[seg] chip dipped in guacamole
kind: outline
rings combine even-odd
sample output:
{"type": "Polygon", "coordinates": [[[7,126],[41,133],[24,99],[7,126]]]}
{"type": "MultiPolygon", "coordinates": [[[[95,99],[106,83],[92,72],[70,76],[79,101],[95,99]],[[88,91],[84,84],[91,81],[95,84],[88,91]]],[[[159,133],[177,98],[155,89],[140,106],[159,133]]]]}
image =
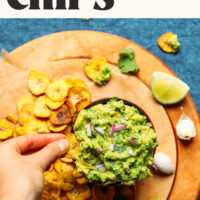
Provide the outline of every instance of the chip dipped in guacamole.
{"type": "Polygon", "coordinates": [[[151,125],[148,121],[146,116],[140,113],[140,112],[135,106],[125,105],[124,101],[113,98],[105,104],[97,104],[85,110],[80,111],[76,120],[74,127],[74,132],[77,138],[80,142],[80,153],[76,159],[76,165],[79,171],[88,178],[89,182],[93,182],[105,185],[118,183],[128,185],[134,185],[136,180],[141,180],[151,176],[151,173],[148,167],[152,164],[155,147],[158,145],[155,132],[151,125]]]}

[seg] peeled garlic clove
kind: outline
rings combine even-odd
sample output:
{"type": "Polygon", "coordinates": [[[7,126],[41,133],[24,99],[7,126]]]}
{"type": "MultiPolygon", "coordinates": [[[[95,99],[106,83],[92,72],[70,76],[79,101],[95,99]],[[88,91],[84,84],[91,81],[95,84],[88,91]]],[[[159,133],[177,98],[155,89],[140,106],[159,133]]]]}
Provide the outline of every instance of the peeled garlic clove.
{"type": "Polygon", "coordinates": [[[152,165],[155,170],[158,171],[159,171],[165,174],[170,175],[174,173],[175,169],[174,165],[172,163],[171,158],[167,155],[161,152],[159,152],[155,154],[154,157],[153,165],[152,165]]]}
{"type": "Polygon", "coordinates": [[[182,107],[181,106],[182,113],[180,118],[176,126],[176,132],[179,138],[185,140],[189,140],[194,137],[196,136],[196,132],[194,124],[194,122],[187,116],[185,114],[182,107]]]}

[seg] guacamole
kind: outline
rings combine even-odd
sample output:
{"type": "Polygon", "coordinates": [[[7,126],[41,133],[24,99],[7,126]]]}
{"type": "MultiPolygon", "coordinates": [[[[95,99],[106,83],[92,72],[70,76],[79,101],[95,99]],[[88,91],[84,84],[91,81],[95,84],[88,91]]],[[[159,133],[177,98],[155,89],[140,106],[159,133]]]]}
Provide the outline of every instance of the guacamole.
{"type": "Polygon", "coordinates": [[[173,48],[174,52],[177,52],[179,49],[180,48],[180,44],[178,40],[178,36],[174,34],[169,40],[168,43],[169,41],[169,45],[173,48]]]}
{"type": "Polygon", "coordinates": [[[94,82],[100,85],[104,85],[105,84],[110,80],[111,76],[111,70],[109,66],[104,66],[106,67],[103,67],[96,77],[95,76],[94,82]]]}
{"type": "Polygon", "coordinates": [[[122,100],[113,99],[104,104],[98,104],[91,107],[89,109],[80,111],[76,120],[74,127],[74,132],[77,138],[80,142],[80,153],[76,159],[76,165],[80,173],[84,174],[90,182],[94,182],[105,185],[118,183],[122,184],[131,185],[135,184],[135,180],[141,180],[150,176],[152,176],[148,167],[152,164],[154,150],[157,145],[156,135],[155,132],[148,121],[145,115],[141,114],[138,109],[133,106],[125,105],[122,100]]]}

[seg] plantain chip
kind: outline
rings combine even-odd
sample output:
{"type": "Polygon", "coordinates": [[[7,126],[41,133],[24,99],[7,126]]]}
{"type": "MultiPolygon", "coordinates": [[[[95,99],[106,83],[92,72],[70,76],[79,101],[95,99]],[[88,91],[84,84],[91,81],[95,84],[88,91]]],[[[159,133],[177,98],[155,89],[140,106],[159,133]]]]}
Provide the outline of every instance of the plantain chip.
{"type": "Polygon", "coordinates": [[[91,59],[86,62],[84,66],[84,71],[85,73],[88,77],[89,78],[94,81],[96,77],[100,72],[103,67],[107,66],[107,63],[105,59],[101,57],[95,57],[91,59]]]}
{"type": "Polygon", "coordinates": [[[48,133],[50,132],[47,126],[47,125],[46,121],[41,121],[43,120],[34,119],[36,120],[33,120],[26,124],[25,125],[24,127],[28,135],[29,134],[33,134],[44,133],[48,133]]]}
{"type": "Polygon", "coordinates": [[[27,133],[26,129],[23,127],[15,127],[14,133],[14,137],[23,136],[21,135],[26,135],[27,133]]]}
{"type": "Polygon", "coordinates": [[[78,169],[76,167],[73,171],[73,175],[75,178],[79,178],[83,177],[83,175],[79,173],[78,169]]]}
{"type": "Polygon", "coordinates": [[[75,161],[73,159],[62,157],[64,158],[60,158],[61,161],[65,163],[73,163],[75,161]]]}
{"type": "Polygon", "coordinates": [[[30,122],[31,121],[36,119],[33,113],[34,108],[34,104],[30,104],[25,106],[24,106],[19,113],[19,122],[21,125],[25,125],[25,124],[30,122]]]}
{"type": "Polygon", "coordinates": [[[46,97],[46,105],[52,110],[56,110],[61,107],[64,103],[66,101],[62,100],[64,101],[58,101],[56,102],[51,100],[50,98],[46,97]]]}
{"type": "Polygon", "coordinates": [[[0,119],[0,140],[4,140],[9,138],[12,137],[13,133],[13,130],[11,124],[5,119],[0,119]]]}
{"type": "Polygon", "coordinates": [[[72,77],[68,78],[65,80],[67,84],[70,88],[73,87],[81,87],[87,89],[88,89],[87,85],[86,84],[83,80],[76,78],[70,78],[72,77]]]}
{"type": "Polygon", "coordinates": [[[71,200],[86,200],[90,199],[91,195],[91,191],[88,185],[86,184],[82,185],[76,185],[76,187],[72,190],[68,192],[67,193],[67,197],[71,200]]]}
{"type": "Polygon", "coordinates": [[[87,100],[89,103],[91,100],[91,92],[90,94],[89,90],[86,89],[81,87],[73,87],[69,90],[68,97],[69,99],[73,105],[75,105],[79,102],[85,100],[87,100]]]}
{"type": "Polygon", "coordinates": [[[48,107],[46,105],[46,96],[40,96],[42,97],[38,97],[35,103],[34,108],[34,115],[37,117],[46,118],[50,116],[50,111],[48,107]]]}
{"type": "Polygon", "coordinates": [[[62,132],[64,130],[66,130],[64,129],[68,126],[66,125],[55,125],[49,121],[47,121],[47,125],[50,131],[58,133],[58,132],[62,132]]]}
{"type": "Polygon", "coordinates": [[[77,103],[76,105],[76,109],[78,112],[83,109],[87,107],[90,103],[87,99],[85,100],[83,100],[77,103]]]}
{"type": "Polygon", "coordinates": [[[88,179],[84,177],[80,177],[82,178],[76,178],[76,182],[81,185],[84,184],[88,183],[88,179]]]}
{"type": "Polygon", "coordinates": [[[77,110],[76,109],[75,105],[73,104],[72,103],[69,98],[68,100],[67,98],[66,102],[66,106],[67,104],[70,109],[70,112],[73,116],[75,114],[77,110]]]}
{"type": "Polygon", "coordinates": [[[55,111],[52,111],[49,119],[51,123],[55,124],[56,125],[62,125],[69,124],[71,121],[71,116],[70,109],[68,105],[64,104],[63,106],[62,104],[62,107],[55,111]]]}
{"type": "Polygon", "coordinates": [[[72,175],[74,169],[74,165],[70,163],[66,163],[62,161],[60,160],[62,159],[57,159],[55,163],[53,165],[55,170],[58,174],[65,173],[69,173],[67,174],[72,175]]]}
{"type": "Polygon", "coordinates": [[[68,94],[69,86],[68,88],[67,83],[63,80],[59,80],[55,81],[48,86],[45,93],[46,93],[47,96],[53,101],[63,101],[67,95],[68,94]]]}
{"type": "Polygon", "coordinates": [[[62,174],[59,174],[58,178],[58,182],[61,189],[65,191],[70,191],[75,188],[76,184],[74,177],[73,178],[72,174],[64,173],[60,173],[62,174]]]}
{"type": "Polygon", "coordinates": [[[27,105],[34,104],[35,100],[35,97],[32,95],[26,95],[22,96],[18,101],[17,106],[18,114],[20,112],[23,107],[27,105]]]}
{"type": "Polygon", "coordinates": [[[173,53],[174,53],[178,51],[180,46],[180,43],[178,42],[177,35],[175,35],[175,34],[171,32],[168,32],[164,34],[158,39],[158,44],[162,51],[163,50],[164,52],[173,53]]]}
{"type": "Polygon", "coordinates": [[[64,156],[67,158],[76,159],[77,155],[78,156],[80,152],[80,145],[77,139],[76,138],[75,134],[69,133],[66,135],[66,139],[68,140],[69,144],[69,149],[66,155],[64,156]]]}
{"type": "Polygon", "coordinates": [[[47,75],[47,74],[44,73],[36,70],[33,70],[29,73],[28,78],[28,86],[29,90],[33,93],[32,94],[39,96],[38,95],[44,94],[44,93],[46,89],[50,83],[50,79],[47,75]]]}
{"type": "Polygon", "coordinates": [[[10,113],[8,113],[6,117],[7,120],[15,124],[19,121],[18,120],[16,116],[10,113]]]}

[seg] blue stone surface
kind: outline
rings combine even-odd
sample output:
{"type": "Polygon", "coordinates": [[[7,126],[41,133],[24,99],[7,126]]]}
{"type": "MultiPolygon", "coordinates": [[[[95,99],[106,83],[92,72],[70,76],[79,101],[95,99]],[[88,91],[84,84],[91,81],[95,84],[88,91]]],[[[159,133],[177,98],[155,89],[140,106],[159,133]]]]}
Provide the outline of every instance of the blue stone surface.
{"type": "Polygon", "coordinates": [[[200,19],[91,19],[88,21],[83,21],[80,19],[0,19],[0,48],[4,48],[10,51],[27,42],[38,37],[51,33],[70,30],[93,30],[106,32],[120,36],[135,42],[142,46],[154,54],[167,64],[179,77],[191,87],[190,93],[195,103],[199,113],[200,113],[200,44],[200,19]],[[181,45],[180,53],[175,54],[168,54],[161,51],[157,45],[157,40],[164,32],[173,32],[177,34],[181,45]]]}

